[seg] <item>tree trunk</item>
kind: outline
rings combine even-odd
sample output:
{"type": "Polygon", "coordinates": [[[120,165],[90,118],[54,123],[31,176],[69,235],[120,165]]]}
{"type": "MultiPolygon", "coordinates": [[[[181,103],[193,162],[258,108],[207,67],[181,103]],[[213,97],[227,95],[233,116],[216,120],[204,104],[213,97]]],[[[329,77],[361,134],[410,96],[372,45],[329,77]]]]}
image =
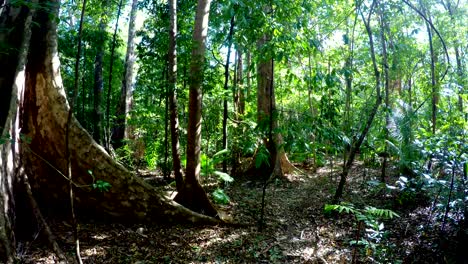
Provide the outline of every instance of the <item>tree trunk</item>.
{"type": "MultiPolygon", "coordinates": [[[[261,58],[257,65],[257,119],[258,125],[265,134],[263,140],[265,145],[269,152],[269,164],[263,163],[261,167],[258,168],[262,178],[269,177],[273,173],[278,177],[283,177],[283,172],[280,165],[275,130],[277,129],[276,106],[274,92],[274,62],[270,54],[270,58],[261,58]]],[[[258,45],[259,49],[262,49],[270,41],[269,36],[265,35],[259,40],[258,45]]]]}
{"type": "Polygon", "coordinates": [[[357,141],[353,142],[341,174],[339,183],[332,201],[333,204],[339,203],[342,196],[347,177],[352,166],[356,155],[365,138],[371,127],[380,105],[382,100],[381,95],[381,83],[380,72],[378,68],[375,53],[374,43],[373,39],[372,30],[370,24],[370,19],[374,8],[379,5],[378,0],[374,0],[371,5],[367,19],[363,15],[362,10],[359,10],[367,32],[369,39],[370,53],[372,61],[376,84],[376,101],[368,117],[364,127],[357,141]]]}
{"type": "MultiPolygon", "coordinates": [[[[15,254],[15,206],[14,197],[16,196],[14,184],[18,181],[17,170],[20,164],[19,153],[19,128],[20,120],[19,115],[22,102],[21,96],[24,91],[25,80],[24,70],[28,56],[31,33],[30,29],[33,15],[35,11],[34,9],[29,10],[25,7],[20,6],[16,7],[9,6],[10,2],[6,1],[3,8],[0,11],[0,28],[11,28],[11,30],[4,30],[0,31],[0,40],[3,47],[11,47],[0,53],[0,103],[0,198],[0,262],[5,263],[14,263],[16,259],[15,254]]],[[[34,5],[38,1],[32,1],[34,5]]]]}
{"type": "MultiPolygon", "coordinates": [[[[50,11],[43,8],[36,11],[32,27],[31,20],[34,11],[22,6],[13,6],[7,1],[7,8],[0,10],[0,27],[14,29],[0,32],[1,42],[15,48],[6,53],[0,53],[0,67],[5,70],[0,71],[1,105],[4,109],[0,113],[2,139],[8,138],[13,140],[3,140],[0,149],[0,206],[0,262],[5,263],[13,263],[15,256],[15,235],[13,231],[16,212],[23,212],[24,208],[14,208],[14,200],[24,189],[14,189],[18,171],[27,175],[39,206],[48,208],[52,213],[69,207],[68,181],[65,177],[67,158],[65,154],[65,132],[69,108],[60,76],[55,19],[58,15],[58,1],[42,1],[38,4],[54,8],[50,11]]],[[[171,200],[115,162],[92,138],[73,117],[70,124],[70,151],[76,194],[75,202],[81,216],[87,215],[129,222],[162,222],[219,223],[219,221],[193,212],[171,200]],[[98,180],[112,184],[109,190],[102,192],[92,187],[98,180]]],[[[23,227],[17,226],[17,230],[23,227]]]]}
{"type": "MultiPolygon", "coordinates": [[[[352,138],[351,132],[352,122],[351,118],[352,104],[353,99],[352,95],[353,89],[353,73],[354,67],[353,63],[354,57],[354,36],[356,24],[357,24],[358,14],[356,13],[352,27],[351,38],[348,26],[345,36],[344,41],[347,46],[348,50],[348,54],[346,58],[345,65],[345,74],[344,72],[345,80],[345,87],[346,85],[345,94],[345,104],[343,124],[343,132],[348,138],[352,138]]],[[[349,146],[351,140],[348,141],[350,142],[346,142],[344,147],[343,154],[343,164],[346,164],[346,162],[349,146]]],[[[312,77],[310,73],[310,78],[312,77]]]]}
{"type": "MultiPolygon", "coordinates": [[[[432,113],[431,111],[432,134],[436,134],[437,120],[437,112],[438,98],[439,100],[438,93],[435,68],[436,61],[436,57],[433,45],[432,31],[430,26],[428,22],[426,22],[426,25],[430,50],[430,54],[431,62],[430,66],[431,74],[431,92],[432,96],[431,105],[432,113]]],[[[428,18],[430,21],[430,17],[428,14],[428,18]]]]}
{"type": "Polygon", "coordinates": [[[389,68],[387,56],[387,48],[385,34],[385,19],[384,15],[385,11],[383,9],[383,4],[379,9],[379,13],[381,25],[380,24],[381,29],[380,33],[382,49],[382,65],[384,76],[384,81],[385,99],[384,101],[386,110],[385,113],[384,141],[384,149],[382,166],[381,175],[381,182],[385,183],[387,163],[388,163],[388,156],[389,158],[388,150],[390,119],[390,113],[391,109],[390,100],[390,91],[389,68]]]}
{"type": "MultiPolygon", "coordinates": [[[[230,76],[229,69],[231,50],[233,33],[234,29],[234,22],[235,16],[231,16],[230,25],[227,39],[228,41],[228,48],[226,58],[226,63],[224,66],[224,85],[223,108],[222,132],[223,136],[222,141],[222,146],[223,150],[227,150],[228,140],[228,131],[227,127],[228,113],[228,101],[227,97],[229,89],[228,90],[229,76],[230,76]]],[[[222,169],[225,174],[227,171],[227,159],[224,159],[222,163],[222,169]]]]}
{"type": "Polygon", "coordinates": [[[114,124],[113,135],[113,144],[115,148],[121,147],[124,143],[123,140],[128,138],[129,132],[129,128],[127,124],[127,120],[132,104],[132,87],[135,57],[135,46],[134,39],[136,34],[135,23],[138,6],[138,0],[132,0],[132,4],[130,13],[128,33],[127,48],[124,66],[124,73],[122,81],[120,102],[116,112],[116,123],[114,124]]]}
{"type": "Polygon", "coordinates": [[[98,144],[103,144],[103,123],[102,125],[103,115],[101,105],[103,86],[103,68],[104,46],[104,37],[106,25],[106,17],[104,14],[108,7],[108,0],[107,0],[102,3],[102,14],[99,26],[99,41],[97,45],[97,51],[94,64],[94,79],[93,96],[94,100],[93,115],[93,138],[98,144]]]}
{"type": "Polygon", "coordinates": [[[242,119],[245,113],[245,93],[243,84],[243,60],[242,51],[238,49],[237,58],[237,79],[235,80],[236,86],[235,84],[237,96],[236,94],[237,99],[235,102],[237,101],[237,107],[236,107],[238,112],[236,115],[239,120],[239,115],[241,116],[240,119],[242,119]]]}
{"type": "Polygon", "coordinates": [[[208,30],[208,20],[211,0],[198,0],[193,35],[193,45],[189,79],[189,115],[187,137],[187,162],[185,182],[182,189],[176,196],[174,200],[196,212],[202,213],[209,216],[218,217],[218,213],[208,198],[200,183],[200,171],[201,165],[200,161],[201,139],[201,87],[203,79],[203,71],[205,52],[206,39],[208,30]]]}
{"type": "MultiPolygon", "coordinates": [[[[116,44],[117,38],[117,34],[120,16],[123,3],[123,0],[120,0],[119,2],[116,21],[113,35],[110,56],[109,74],[107,94],[106,109],[106,119],[105,138],[105,142],[104,146],[109,152],[111,148],[111,138],[118,137],[118,135],[111,133],[110,114],[111,103],[112,97],[111,93],[112,93],[113,66],[114,61],[116,44]]],[[[115,147],[120,147],[117,142],[115,147]]]]}
{"type": "Polygon", "coordinates": [[[177,191],[180,192],[183,186],[183,181],[184,183],[180,154],[179,131],[179,123],[177,101],[176,91],[177,83],[177,49],[176,51],[177,44],[176,40],[177,30],[177,0],[169,0],[170,23],[169,36],[169,49],[168,53],[169,75],[169,81],[168,86],[169,92],[170,116],[171,143],[173,166],[177,191]]]}
{"type": "MultiPolygon", "coordinates": [[[[273,176],[283,178],[285,174],[295,170],[295,167],[290,162],[286,155],[285,151],[280,146],[284,145],[282,136],[278,131],[278,126],[274,86],[274,62],[272,58],[266,59],[262,58],[257,64],[257,121],[259,126],[267,133],[263,140],[267,149],[270,153],[270,168],[257,168],[257,169],[263,177],[269,177],[272,172],[273,176]]],[[[269,37],[265,35],[258,43],[260,49],[270,41],[269,37]]]]}

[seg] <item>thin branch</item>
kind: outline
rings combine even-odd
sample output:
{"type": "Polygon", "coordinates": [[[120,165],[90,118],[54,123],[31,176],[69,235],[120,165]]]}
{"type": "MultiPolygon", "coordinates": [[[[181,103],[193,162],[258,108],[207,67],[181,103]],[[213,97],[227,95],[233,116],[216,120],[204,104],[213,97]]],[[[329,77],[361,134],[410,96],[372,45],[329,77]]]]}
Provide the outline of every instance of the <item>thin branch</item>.
{"type": "Polygon", "coordinates": [[[418,9],[414,6],[408,1],[407,0],[403,0],[403,2],[416,12],[427,22],[437,35],[441,42],[445,53],[448,66],[446,68],[444,72],[444,73],[440,79],[441,82],[445,77],[450,67],[450,58],[449,56],[447,47],[445,42],[443,38],[437,29],[429,19],[418,9]]]}
{"type": "Polygon", "coordinates": [[[70,206],[73,234],[74,239],[75,243],[75,256],[76,260],[79,264],[83,263],[80,252],[80,246],[78,230],[78,223],[76,217],[74,205],[74,201],[73,180],[70,145],[70,127],[71,125],[74,106],[76,105],[77,99],[78,90],[79,70],[80,61],[82,45],[82,36],[84,17],[86,6],[87,0],[83,0],[82,6],[79,26],[78,33],[78,38],[74,77],[74,87],[67,118],[65,140],[65,155],[67,159],[67,164],[69,184],[70,206]]]}

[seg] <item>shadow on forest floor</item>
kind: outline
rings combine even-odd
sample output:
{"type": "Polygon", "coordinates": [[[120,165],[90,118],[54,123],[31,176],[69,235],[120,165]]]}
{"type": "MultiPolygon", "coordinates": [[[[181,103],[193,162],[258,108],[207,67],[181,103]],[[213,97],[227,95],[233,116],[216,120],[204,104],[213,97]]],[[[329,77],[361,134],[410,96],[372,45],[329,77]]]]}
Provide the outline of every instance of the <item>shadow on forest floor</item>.
{"type": "MultiPolygon", "coordinates": [[[[267,188],[266,229],[259,233],[256,225],[260,213],[261,183],[243,180],[236,181],[225,189],[231,200],[230,204],[220,209],[229,214],[235,222],[252,223],[252,227],[242,228],[209,226],[203,227],[134,225],[126,226],[117,224],[81,223],[80,230],[81,251],[84,263],[288,263],[351,263],[353,251],[350,241],[356,236],[356,221],[352,216],[343,214],[333,218],[324,216],[323,209],[325,204],[330,202],[336,186],[340,168],[323,167],[313,173],[303,168],[304,175],[292,175],[289,182],[275,182],[267,188]]],[[[390,263],[407,262],[439,262],[432,246],[435,238],[433,234],[416,231],[419,226],[426,222],[426,209],[422,206],[411,211],[403,212],[393,208],[394,200],[390,194],[372,192],[366,181],[376,179],[379,173],[377,169],[364,168],[362,164],[357,163],[350,175],[344,199],[359,207],[366,205],[395,210],[402,218],[385,221],[385,228],[389,233],[386,239],[388,246],[380,249],[390,263]],[[425,255],[421,256],[414,252],[422,250],[425,255]]],[[[55,263],[56,258],[47,247],[44,241],[38,239],[19,250],[23,255],[22,263],[55,263]]],[[[60,246],[72,258],[74,242],[70,226],[63,222],[50,224],[60,246]]],[[[358,262],[375,263],[374,252],[361,250],[357,254],[358,262]]],[[[387,181],[393,184],[397,178],[393,177],[387,181]]],[[[166,185],[165,190],[170,191],[166,185]]]]}

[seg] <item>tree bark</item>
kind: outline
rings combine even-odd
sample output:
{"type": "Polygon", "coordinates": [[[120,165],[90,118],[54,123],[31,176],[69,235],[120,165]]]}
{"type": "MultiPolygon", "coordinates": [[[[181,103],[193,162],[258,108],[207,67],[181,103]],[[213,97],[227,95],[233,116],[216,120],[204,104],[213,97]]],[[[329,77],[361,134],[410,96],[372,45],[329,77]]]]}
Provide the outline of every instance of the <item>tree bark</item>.
{"type": "MultiPolygon", "coordinates": [[[[24,173],[29,179],[35,197],[40,207],[46,207],[52,212],[68,211],[68,189],[68,180],[64,177],[67,170],[67,158],[65,154],[65,133],[69,108],[60,76],[55,18],[58,14],[58,1],[43,0],[38,3],[52,9],[41,8],[37,10],[33,18],[33,10],[22,6],[12,6],[8,0],[6,7],[0,11],[0,26],[14,30],[0,32],[0,41],[14,48],[7,52],[0,53],[0,67],[7,70],[0,71],[0,91],[8,107],[5,112],[0,112],[0,126],[3,140],[0,146],[0,228],[0,263],[12,263],[15,259],[15,240],[14,227],[16,214],[25,208],[14,208],[14,198],[26,190],[14,188],[18,171],[24,173]]],[[[174,202],[115,162],[92,138],[72,116],[70,124],[70,150],[75,190],[75,202],[81,216],[103,217],[114,221],[164,223],[178,222],[193,223],[219,223],[219,220],[196,213],[174,202]],[[92,187],[98,180],[110,183],[111,187],[108,191],[102,192],[92,187]]]]}
{"type": "MultiPolygon", "coordinates": [[[[263,177],[269,177],[272,172],[273,176],[283,178],[285,174],[294,171],[295,167],[290,162],[286,155],[285,151],[281,147],[283,144],[283,136],[277,131],[278,127],[275,92],[274,87],[274,61],[271,55],[268,56],[271,58],[262,58],[257,63],[257,121],[259,126],[267,133],[263,140],[266,147],[270,153],[270,164],[269,168],[263,167],[256,169],[263,177]]],[[[269,36],[265,35],[258,41],[258,46],[260,49],[270,41],[269,36]]]]}
{"type": "Polygon", "coordinates": [[[106,25],[107,23],[105,13],[108,7],[108,0],[102,2],[102,15],[100,19],[99,28],[100,33],[98,39],[97,51],[94,64],[94,79],[93,96],[94,100],[93,111],[93,139],[99,144],[103,144],[103,123],[102,125],[103,115],[101,106],[103,86],[103,68],[104,46],[104,37],[106,25]]]}
{"type": "MultiPolygon", "coordinates": [[[[117,38],[117,34],[120,16],[123,3],[123,0],[120,0],[119,2],[116,21],[113,35],[110,56],[109,74],[107,94],[106,109],[106,126],[104,134],[105,134],[105,142],[104,146],[110,153],[111,147],[111,140],[118,135],[111,133],[110,113],[112,94],[111,96],[112,90],[113,67],[115,52],[117,38]]],[[[119,147],[119,143],[117,142],[115,148],[119,147]]]]}
{"type": "MultiPolygon", "coordinates": [[[[431,91],[432,97],[431,104],[432,110],[431,114],[432,130],[432,134],[436,134],[437,120],[437,109],[439,96],[438,95],[438,91],[436,77],[435,65],[436,63],[436,57],[433,45],[432,31],[428,22],[426,22],[426,25],[430,50],[430,54],[431,62],[430,66],[431,74],[431,91]]],[[[430,17],[428,14],[428,18],[430,21],[430,17]]]]}
{"type": "Polygon", "coordinates": [[[384,143],[384,151],[381,174],[381,182],[385,183],[387,163],[388,163],[388,144],[389,138],[390,116],[391,107],[390,102],[390,85],[389,68],[387,56],[387,48],[385,34],[385,20],[384,13],[385,13],[383,4],[379,7],[380,25],[381,28],[380,33],[382,49],[382,67],[384,75],[384,79],[385,101],[384,99],[385,107],[385,117],[384,138],[385,142],[384,143]]]}
{"type": "MultiPolygon", "coordinates": [[[[223,136],[222,141],[222,146],[223,150],[227,149],[228,141],[228,131],[227,127],[228,113],[228,101],[227,97],[229,89],[228,90],[229,76],[230,76],[229,69],[231,51],[232,41],[234,29],[234,22],[235,18],[233,15],[230,20],[230,25],[227,39],[228,43],[228,48],[226,58],[226,63],[224,66],[224,85],[223,108],[222,132],[223,136]]],[[[225,174],[227,171],[227,161],[225,158],[222,163],[222,169],[225,174]]]]}
{"type": "Polygon", "coordinates": [[[169,91],[170,117],[171,145],[174,175],[175,177],[177,190],[179,193],[182,189],[184,181],[181,163],[180,153],[179,132],[179,124],[176,89],[177,91],[177,43],[176,39],[177,33],[177,0],[169,0],[170,23],[169,36],[169,44],[168,59],[169,69],[168,73],[169,80],[168,87],[169,91]]]}
{"type": "Polygon", "coordinates": [[[135,51],[135,45],[134,40],[136,33],[135,23],[138,6],[138,0],[132,0],[129,22],[127,48],[124,66],[124,72],[122,81],[120,102],[116,112],[116,120],[113,131],[113,144],[115,148],[121,147],[124,143],[123,140],[128,139],[129,131],[127,120],[132,104],[132,85],[134,73],[135,51]]]}
{"type": "MultiPolygon", "coordinates": [[[[11,30],[0,30],[0,42],[2,46],[7,48],[0,53],[0,103],[0,262],[5,263],[14,263],[16,260],[15,231],[15,203],[16,189],[14,184],[18,182],[17,173],[20,162],[19,156],[20,152],[20,147],[18,143],[20,139],[19,129],[20,121],[19,115],[22,102],[21,96],[24,92],[25,78],[24,72],[30,45],[32,19],[35,12],[34,8],[29,9],[24,6],[12,7],[10,1],[6,1],[3,8],[0,11],[0,28],[11,28],[11,30]]],[[[38,2],[36,0],[32,1],[33,6],[38,2]]]]}
{"type": "Polygon", "coordinates": [[[206,39],[208,30],[208,22],[211,0],[198,0],[193,35],[193,45],[189,79],[189,115],[187,137],[187,162],[185,182],[182,189],[176,196],[174,200],[192,210],[209,216],[218,217],[217,211],[208,198],[200,183],[200,173],[201,165],[200,161],[201,141],[201,107],[202,103],[201,94],[201,88],[203,80],[203,71],[205,52],[206,39]]]}
{"type": "Polygon", "coordinates": [[[244,89],[243,72],[243,55],[241,50],[239,48],[237,55],[237,80],[235,80],[236,94],[237,100],[234,100],[235,102],[237,101],[237,117],[238,119],[242,119],[245,113],[245,93],[244,89]]]}
{"type": "MultiPolygon", "coordinates": [[[[273,173],[282,178],[283,174],[279,160],[278,149],[276,138],[277,121],[276,116],[276,107],[274,91],[274,62],[271,56],[260,56],[268,58],[261,58],[257,65],[257,121],[259,125],[265,133],[263,140],[265,145],[269,152],[269,164],[264,163],[260,168],[258,168],[261,173],[262,178],[269,177],[273,173]]],[[[259,49],[262,49],[271,39],[265,34],[258,42],[259,49]]]]}

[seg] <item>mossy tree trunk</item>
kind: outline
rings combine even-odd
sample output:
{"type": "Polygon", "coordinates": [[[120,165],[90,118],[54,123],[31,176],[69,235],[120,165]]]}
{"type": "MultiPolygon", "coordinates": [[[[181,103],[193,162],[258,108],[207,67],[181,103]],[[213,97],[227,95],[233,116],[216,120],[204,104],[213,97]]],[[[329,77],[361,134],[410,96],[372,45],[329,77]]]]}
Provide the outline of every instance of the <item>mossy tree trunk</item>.
{"type": "MultiPolygon", "coordinates": [[[[65,132],[69,108],[60,76],[55,18],[58,13],[59,2],[42,0],[37,2],[43,7],[35,11],[22,6],[12,6],[10,1],[5,2],[4,8],[0,10],[0,28],[12,28],[11,31],[0,31],[0,45],[10,48],[0,54],[0,84],[1,98],[0,125],[2,142],[0,149],[0,263],[13,263],[15,256],[15,237],[14,230],[20,230],[20,226],[15,226],[14,220],[17,213],[26,209],[14,206],[14,197],[26,190],[18,188],[20,175],[27,175],[30,181],[33,193],[42,208],[46,207],[53,213],[69,207],[68,188],[68,181],[64,176],[67,169],[67,158],[65,154],[65,132]]],[[[219,223],[218,220],[193,212],[169,199],[116,163],[92,138],[73,117],[70,126],[70,149],[76,196],[75,206],[81,216],[100,216],[114,221],[164,223],[176,222],[197,223],[219,223]],[[101,192],[91,187],[98,180],[109,183],[112,187],[107,191],[101,192]]]]}

